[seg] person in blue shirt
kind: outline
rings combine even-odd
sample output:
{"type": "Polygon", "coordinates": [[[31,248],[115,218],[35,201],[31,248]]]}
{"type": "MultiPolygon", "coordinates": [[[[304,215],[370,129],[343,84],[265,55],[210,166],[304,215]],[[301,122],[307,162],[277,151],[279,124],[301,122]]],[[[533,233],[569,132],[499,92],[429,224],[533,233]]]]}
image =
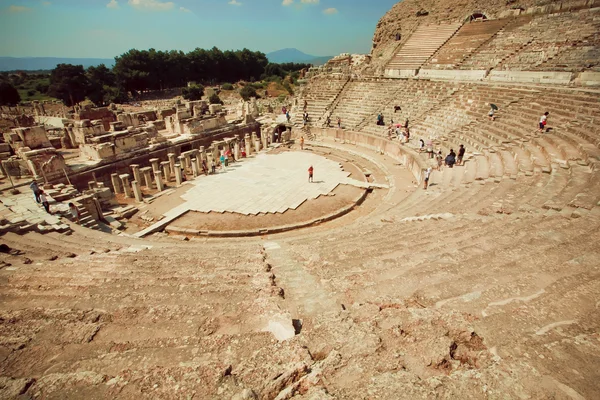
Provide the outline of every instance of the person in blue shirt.
{"type": "Polygon", "coordinates": [[[36,181],[33,181],[30,185],[30,187],[34,194],[36,202],[39,203],[41,203],[40,197],[40,193],[41,191],[36,181]]]}

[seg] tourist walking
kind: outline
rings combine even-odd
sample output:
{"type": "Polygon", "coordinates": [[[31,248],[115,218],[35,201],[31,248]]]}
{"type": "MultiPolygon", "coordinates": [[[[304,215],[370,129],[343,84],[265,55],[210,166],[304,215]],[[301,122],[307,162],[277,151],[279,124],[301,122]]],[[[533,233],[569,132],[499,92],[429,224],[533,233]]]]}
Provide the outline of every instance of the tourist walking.
{"type": "Polygon", "coordinates": [[[211,160],[211,170],[212,174],[215,174],[216,172],[216,165],[214,160],[211,160]]]}
{"type": "Polygon", "coordinates": [[[424,190],[427,190],[428,186],[428,184],[432,170],[432,168],[430,167],[425,171],[424,176],[424,190]]]}
{"type": "Polygon", "coordinates": [[[546,130],[547,121],[548,115],[549,117],[549,112],[545,112],[541,117],[539,123],[539,132],[542,133],[546,130]]]}
{"type": "Polygon", "coordinates": [[[308,180],[311,184],[313,181],[313,177],[314,169],[312,165],[311,165],[308,170],[308,180]]]}
{"type": "Polygon", "coordinates": [[[439,150],[436,156],[437,166],[437,170],[440,171],[443,164],[443,160],[444,160],[441,150],[439,150]]]}
{"type": "Polygon", "coordinates": [[[463,164],[463,160],[465,153],[465,149],[463,145],[461,144],[459,148],[458,156],[457,161],[457,165],[461,165],[463,164]]]}
{"type": "Polygon", "coordinates": [[[285,115],[286,115],[287,122],[290,123],[291,119],[291,117],[289,111],[286,111],[285,115]]]}
{"type": "Polygon", "coordinates": [[[339,116],[337,119],[337,123],[338,129],[341,129],[341,119],[339,116]]]}
{"type": "Polygon", "coordinates": [[[41,191],[36,181],[34,180],[30,185],[30,187],[33,192],[36,202],[38,203],[42,202],[40,200],[40,193],[41,191]]]}
{"type": "Polygon", "coordinates": [[[40,201],[47,213],[51,214],[50,210],[49,203],[45,194],[43,190],[40,190],[39,193],[39,197],[40,201]]]}
{"type": "Polygon", "coordinates": [[[69,207],[69,211],[73,220],[75,220],[76,223],[80,224],[80,213],[77,207],[74,203],[70,202],[68,205],[69,207]]]}
{"type": "Polygon", "coordinates": [[[300,140],[300,144],[301,150],[303,150],[304,144],[304,136],[301,136],[300,140]]]}
{"type": "Polygon", "coordinates": [[[308,105],[307,100],[304,100],[303,108],[303,112],[304,110],[306,113],[308,105]]]}

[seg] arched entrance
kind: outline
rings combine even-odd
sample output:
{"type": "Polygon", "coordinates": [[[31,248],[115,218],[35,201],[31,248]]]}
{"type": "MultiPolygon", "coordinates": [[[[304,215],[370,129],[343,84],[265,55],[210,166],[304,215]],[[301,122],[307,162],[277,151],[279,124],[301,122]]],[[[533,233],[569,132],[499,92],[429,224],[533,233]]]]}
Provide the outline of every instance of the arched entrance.
{"type": "Polygon", "coordinates": [[[488,19],[488,18],[483,12],[479,11],[475,11],[474,13],[470,15],[467,19],[468,22],[477,21],[484,21],[488,19]]]}
{"type": "Polygon", "coordinates": [[[284,124],[278,124],[273,130],[271,136],[271,142],[274,143],[281,143],[282,141],[283,134],[287,129],[286,125],[284,124]]]}

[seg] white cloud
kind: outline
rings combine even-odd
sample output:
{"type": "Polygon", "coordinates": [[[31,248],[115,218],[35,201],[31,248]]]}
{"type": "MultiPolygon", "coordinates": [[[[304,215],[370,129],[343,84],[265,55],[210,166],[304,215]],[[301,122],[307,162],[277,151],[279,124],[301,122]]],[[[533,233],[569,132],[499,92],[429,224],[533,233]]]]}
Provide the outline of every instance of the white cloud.
{"type": "Polygon", "coordinates": [[[282,5],[284,6],[288,6],[293,4],[293,0],[283,0],[282,5]]]}
{"type": "Polygon", "coordinates": [[[339,12],[336,8],[328,8],[324,10],[323,9],[323,13],[327,15],[331,15],[336,14],[339,12]]]}
{"type": "Polygon", "coordinates": [[[242,4],[242,3],[236,0],[230,0],[228,3],[228,4],[236,6],[241,6],[242,4]]]}
{"type": "Polygon", "coordinates": [[[188,13],[189,13],[192,11],[184,7],[181,7],[179,8],[181,12],[188,13]]]}
{"type": "Polygon", "coordinates": [[[8,8],[8,12],[13,13],[19,13],[31,11],[32,9],[28,7],[23,6],[11,5],[8,8]]]}
{"type": "Polygon", "coordinates": [[[116,0],[110,0],[110,2],[105,6],[108,8],[114,9],[118,9],[119,7],[118,1],[116,0]]]}
{"type": "Polygon", "coordinates": [[[143,10],[154,11],[167,11],[173,9],[175,5],[173,2],[165,2],[158,0],[129,0],[128,3],[133,7],[137,9],[143,10]]]}
{"type": "Polygon", "coordinates": [[[319,4],[320,0],[301,0],[301,3],[310,4],[319,4]]]}

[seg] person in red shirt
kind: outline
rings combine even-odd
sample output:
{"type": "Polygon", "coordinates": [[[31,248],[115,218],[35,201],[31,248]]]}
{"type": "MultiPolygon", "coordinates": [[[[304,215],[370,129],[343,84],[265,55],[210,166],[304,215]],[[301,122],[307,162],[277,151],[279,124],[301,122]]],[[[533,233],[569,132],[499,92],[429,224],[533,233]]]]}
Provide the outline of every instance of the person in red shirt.
{"type": "Polygon", "coordinates": [[[313,182],[313,174],[314,170],[312,165],[311,165],[308,170],[309,176],[308,180],[309,182],[313,182]]]}

